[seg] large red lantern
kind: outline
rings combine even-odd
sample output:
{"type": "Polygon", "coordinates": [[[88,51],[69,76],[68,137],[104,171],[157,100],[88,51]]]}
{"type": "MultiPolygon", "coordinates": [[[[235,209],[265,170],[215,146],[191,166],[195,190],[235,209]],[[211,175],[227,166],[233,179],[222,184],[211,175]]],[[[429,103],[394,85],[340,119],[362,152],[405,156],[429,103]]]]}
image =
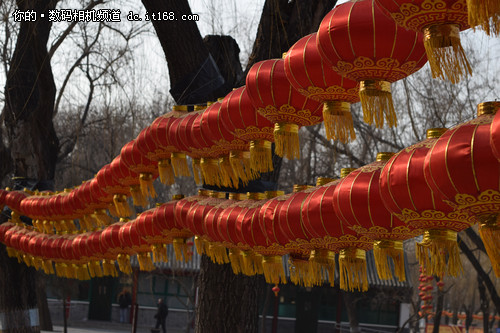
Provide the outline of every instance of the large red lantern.
{"type": "Polygon", "coordinates": [[[424,36],[424,44],[431,69],[433,77],[446,78],[453,83],[459,82],[461,78],[471,73],[471,69],[461,45],[459,32],[469,28],[467,14],[467,9],[466,0],[444,0],[431,2],[426,0],[375,0],[379,6],[386,10],[396,23],[402,27],[418,32],[422,32],[424,36]]]}
{"type": "Polygon", "coordinates": [[[77,256],[83,260],[87,261],[87,266],[91,277],[102,277],[103,275],[102,269],[97,257],[94,255],[92,253],[87,245],[87,240],[91,232],[86,233],[77,235],[73,240],[73,250],[77,256]]]}
{"type": "Polygon", "coordinates": [[[118,165],[116,164],[112,167],[111,163],[102,167],[99,171],[94,179],[97,181],[98,185],[102,191],[106,192],[111,198],[114,205],[114,213],[118,216],[126,217],[131,215],[131,210],[127,202],[127,198],[130,194],[130,190],[129,186],[122,184],[119,180],[119,178],[113,174],[117,173],[118,165]]]}
{"type": "MultiPolygon", "coordinates": [[[[89,260],[93,261],[102,259],[102,269],[103,275],[108,276],[112,276],[117,277],[118,273],[116,269],[115,262],[117,255],[108,252],[107,247],[101,240],[101,236],[104,230],[98,230],[90,233],[86,239],[86,244],[88,249],[91,256],[89,260]]],[[[111,226],[106,227],[110,228],[111,226]]]]}
{"type": "Polygon", "coordinates": [[[118,222],[113,224],[105,228],[100,235],[99,241],[100,243],[100,250],[104,258],[113,260],[113,258],[117,260],[120,271],[126,274],[131,274],[132,270],[129,256],[121,253],[121,246],[119,238],[119,233],[120,227],[128,220],[123,218],[118,222]]]}
{"type": "MultiPolygon", "coordinates": [[[[113,178],[121,185],[129,187],[129,192],[131,195],[135,206],[140,206],[145,207],[149,204],[140,187],[139,174],[130,170],[122,160],[120,155],[110,163],[110,172],[113,178]]],[[[120,217],[128,217],[132,215],[132,210],[127,202],[127,194],[124,190],[120,195],[113,197],[113,201],[120,217]]]]}
{"type": "Polygon", "coordinates": [[[350,226],[353,230],[374,240],[374,254],[378,275],[382,279],[391,279],[393,275],[387,257],[391,257],[394,264],[394,275],[401,281],[405,280],[403,241],[416,236],[416,231],[411,229],[395,216],[384,206],[380,193],[379,179],[381,170],[393,153],[378,153],[376,162],[366,165],[352,172],[338,184],[333,195],[333,203],[336,214],[342,221],[350,226]]]}
{"type": "Polygon", "coordinates": [[[315,100],[324,104],[323,109],[323,118],[327,139],[331,139],[338,140],[345,143],[355,139],[352,116],[350,112],[350,103],[355,103],[359,101],[359,86],[357,82],[341,76],[331,69],[330,66],[323,61],[317,49],[316,42],[316,32],[302,38],[289,49],[284,59],[285,72],[288,80],[295,89],[305,96],[315,100]]]}
{"type": "Polygon", "coordinates": [[[275,153],[280,156],[290,159],[300,158],[300,149],[298,131],[301,126],[308,126],[320,123],[322,120],[322,105],[315,100],[307,98],[294,89],[287,79],[284,70],[284,61],[281,59],[271,59],[258,62],[251,67],[247,75],[246,82],[247,92],[254,106],[259,113],[275,124],[274,131],[275,145],[276,143],[275,153]]]}
{"type": "Polygon", "coordinates": [[[490,140],[490,129],[493,118],[500,106],[500,102],[486,102],[478,105],[478,118],[452,128],[439,138],[426,156],[424,167],[425,179],[433,191],[448,200],[454,209],[476,217],[480,224],[480,234],[496,275],[500,277],[500,224],[497,218],[500,212],[500,173],[499,162],[494,156],[490,140]]]}
{"type": "Polygon", "coordinates": [[[142,238],[138,231],[138,225],[137,220],[144,219],[148,215],[152,215],[154,210],[149,210],[142,213],[134,220],[127,222],[120,227],[119,232],[119,239],[121,246],[120,253],[130,256],[136,254],[140,270],[145,271],[151,271],[155,269],[151,257],[151,249],[150,245],[146,240],[142,238]]]}
{"type": "Polygon", "coordinates": [[[382,170],[380,178],[380,192],[386,207],[412,229],[422,229],[424,233],[423,241],[417,244],[417,256],[421,264],[429,274],[443,277],[445,272],[456,277],[462,270],[458,245],[456,241],[458,232],[472,226],[476,221],[468,215],[454,210],[442,200],[441,196],[431,190],[424,180],[424,164],[425,158],[431,147],[447,129],[441,128],[427,130],[427,139],[402,150],[390,159],[382,170]]]}
{"type": "Polygon", "coordinates": [[[158,175],[157,167],[157,162],[149,159],[137,148],[136,139],[123,146],[120,153],[120,157],[123,164],[133,172],[139,174],[139,179],[140,189],[144,197],[149,198],[147,197],[156,198],[156,193],[153,183],[158,175]]]}
{"type": "Polygon", "coordinates": [[[196,233],[193,233],[189,226],[187,217],[191,207],[208,198],[210,191],[203,189],[199,189],[197,195],[192,196],[181,199],[175,204],[174,209],[174,215],[176,220],[176,224],[180,226],[186,230],[191,230],[191,233],[195,235],[195,243],[198,243],[200,246],[197,250],[201,251],[201,246],[200,242],[199,237],[196,233]]]}
{"type": "MultiPolygon", "coordinates": [[[[271,145],[274,140],[273,130],[274,124],[260,114],[253,105],[247,92],[246,85],[231,91],[223,100],[219,112],[219,119],[222,126],[236,137],[249,143],[250,151],[250,166],[251,172],[259,173],[269,172],[273,170],[271,145]]],[[[243,155],[243,161],[245,173],[247,173],[246,157],[243,155]]],[[[234,162],[234,158],[230,158],[233,165],[241,164],[240,160],[234,162]]],[[[235,166],[234,169],[237,170],[241,167],[235,166]]],[[[257,175],[251,174],[250,179],[257,175]]]]}
{"type": "Polygon", "coordinates": [[[323,58],[338,74],[360,83],[359,91],[365,122],[369,124],[375,123],[376,127],[382,127],[385,119],[389,126],[395,126],[397,122],[392,100],[390,83],[406,77],[420,69],[427,61],[422,40],[422,34],[407,30],[399,26],[390,18],[371,0],[359,0],[345,3],[334,8],[321,22],[317,35],[318,50],[323,58]]]}

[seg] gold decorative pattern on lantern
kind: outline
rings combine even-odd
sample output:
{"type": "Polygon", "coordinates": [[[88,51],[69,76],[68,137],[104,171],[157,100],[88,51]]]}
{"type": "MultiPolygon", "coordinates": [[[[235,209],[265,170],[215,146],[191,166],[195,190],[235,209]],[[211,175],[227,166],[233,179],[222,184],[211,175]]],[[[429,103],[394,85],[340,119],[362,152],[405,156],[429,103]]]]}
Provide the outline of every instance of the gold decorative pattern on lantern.
{"type": "Polygon", "coordinates": [[[298,110],[294,107],[288,104],[280,105],[279,111],[274,105],[268,105],[264,108],[258,108],[257,111],[262,115],[271,121],[275,123],[282,122],[286,119],[291,123],[300,124],[304,126],[308,126],[316,124],[322,121],[321,116],[313,116],[310,110],[306,109],[298,110]]]}
{"type": "Polygon", "coordinates": [[[384,77],[385,80],[389,82],[395,82],[412,74],[420,68],[416,61],[409,61],[400,65],[396,59],[390,58],[384,58],[380,59],[375,63],[372,59],[362,56],[361,56],[350,62],[342,61],[338,61],[333,68],[334,70],[343,76],[349,75],[349,78],[354,80],[361,81],[365,80],[368,77],[384,77]]]}

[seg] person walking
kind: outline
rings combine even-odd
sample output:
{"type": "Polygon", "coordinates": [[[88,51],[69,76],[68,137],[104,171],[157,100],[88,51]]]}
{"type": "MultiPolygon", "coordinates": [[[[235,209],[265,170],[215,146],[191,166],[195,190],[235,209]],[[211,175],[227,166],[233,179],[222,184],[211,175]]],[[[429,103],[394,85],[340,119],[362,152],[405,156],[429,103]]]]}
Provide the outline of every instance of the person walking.
{"type": "Polygon", "coordinates": [[[125,323],[127,322],[127,318],[128,308],[131,303],[131,296],[127,289],[123,288],[121,292],[118,295],[118,301],[120,313],[120,323],[125,323]]]}
{"type": "Polygon", "coordinates": [[[156,315],[155,313],[156,323],[156,327],[154,328],[158,329],[161,325],[162,331],[164,333],[166,333],[166,324],[165,324],[168,313],[168,307],[167,305],[161,297],[159,300],[158,298],[158,307],[156,315]]]}

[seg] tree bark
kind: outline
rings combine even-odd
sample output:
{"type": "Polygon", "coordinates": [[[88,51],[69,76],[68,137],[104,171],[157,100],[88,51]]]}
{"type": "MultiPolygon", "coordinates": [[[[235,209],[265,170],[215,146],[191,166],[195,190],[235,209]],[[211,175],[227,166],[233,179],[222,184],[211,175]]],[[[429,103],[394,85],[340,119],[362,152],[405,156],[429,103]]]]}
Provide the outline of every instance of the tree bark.
{"type": "Polygon", "coordinates": [[[359,326],[359,322],[357,317],[356,306],[356,298],[354,294],[354,293],[347,291],[341,291],[344,302],[347,312],[349,320],[350,328],[350,332],[352,333],[356,333],[361,332],[359,326]]]}
{"type": "Polygon", "coordinates": [[[489,332],[489,301],[484,284],[480,275],[478,273],[477,277],[479,294],[480,298],[480,307],[483,314],[483,331],[485,332],[489,332]]]}
{"type": "MultiPolygon", "coordinates": [[[[437,290],[437,299],[435,313],[433,323],[434,323],[433,332],[434,333],[439,333],[440,326],[443,307],[444,299],[444,293],[442,289],[438,287],[437,290]]],[[[440,281],[439,277],[435,276],[436,283],[440,281]]]]}

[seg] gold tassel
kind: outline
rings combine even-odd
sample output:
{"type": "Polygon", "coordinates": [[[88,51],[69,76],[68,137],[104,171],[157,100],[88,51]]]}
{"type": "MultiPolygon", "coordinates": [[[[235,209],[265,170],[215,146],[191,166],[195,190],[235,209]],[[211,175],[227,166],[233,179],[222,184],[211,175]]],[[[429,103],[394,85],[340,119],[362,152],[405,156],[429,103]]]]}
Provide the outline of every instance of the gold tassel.
{"type": "Polygon", "coordinates": [[[204,254],[206,254],[206,245],[204,240],[200,237],[196,235],[195,234],[194,241],[194,242],[197,252],[200,256],[204,254]]]}
{"type": "Polygon", "coordinates": [[[175,152],[171,154],[171,160],[175,176],[178,177],[184,176],[185,177],[189,177],[191,176],[188,165],[187,161],[186,154],[177,152],[175,152]]]}
{"type": "Polygon", "coordinates": [[[281,256],[265,256],[264,254],[262,261],[263,269],[263,273],[265,277],[266,282],[270,284],[277,284],[281,283],[285,284],[287,282],[285,274],[281,256]]]}
{"type": "Polygon", "coordinates": [[[250,250],[245,250],[247,251],[242,251],[242,273],[248,276],[252,276],[258,274],[263,274],[262,256],[250,250]]]}
{"type": "Polygon", "coordinates": [[[156,268],[153,264],[151,257],[151,254],[148,252],[142,252],[137,254],[137,258],[139,263],[139,267],[141,271],[148,271],[148,272],[152,271],[156,268]]]}
{"type": "Polygon", "coordinates": [[[42,267],[43,263],[41,258],[39,257],[33,257],[32,262],[34,267],[38,270],[40,270],[42,267]]]}
{"type": "Polygon", "coordinates": [[[229,157],[221,157],[219,160],[219,168],[221,177],[221,185],[225,187],[229,187],[236,188],[236,190],[239,186],[239,179],[237,175],[234,171],[231,163],[229,159],[229,157]]]}
{"type": "Polygon", "coordinates": [[[132,274],[132,270],[130,262],[130,256],[127,254],[120,254],[117,256],[117,260],[120,271],[128,275],[132,274]]]}
{"type": "Polygon", "coordinates": [[[240,250],[235,248],[231,248],[230,250],[229,248],[229,258],[233,272],[235,275],[239,274],[243,272],[243,260],[242,255],[240,250]]]}
{"type": "Polygon", "coordinates": [[[441,25],[428,27],[424,29],[424,44],[431,69],[433,78],[447,79],[454,84],[460,82],[465,77],[472,74],[472,70],[470,66],[460,41],[459,28],[457,24],[445,24],[441,25]]]}
{"type": "Polygon", "coordinates": [[[113,202],[115,206],[118,217],[130,217],[132,214],[131,208],[128,204],[127,200],[127,196],[124,194],[115,194],[113,197],[113,202]]]}
{"type": "Polygon", "coordinates": [[[151,246],[153,257],[153,261],[157,263],[162,262],[168,262],[167,248],[166,244],[154,244],[151,246]]]}
{"type": "Polygon", "coordinates": [[[424,233],[422,243],[416,243],[416,253],[420,266],[425,269],[429,275],[435,275],[442,278],[446,272],[448,275],[456,277],[461,274],[463,270],[457,240],[457,232],[449,230],[436,229],[434,230],[426,230],[424,233]]]}
{"type": "Polygon", "coordinates": [[[113,260],[105,259],[102,261],[103,271],[103,275],[108,276],[117,277],[118,275],[115,264],[113,260]]]}
{"type": "MultiPolygon", "coordinates": [[[[133,202],[134,206],[146,207],[149,203],[146,197],[143,193],[141,189],[140,185],[134,185],[130,186],[130,192],[133,199],[133,202]]],[[[124,217],[129,217],[127,216],[121,216],[124,217]]]]}
{"type": "Polygon", "coordinates": [[[139,179],[140,183],[140,187],[142,195],[146,198],[156,198],[157,196],[154,186],[154,179],[152,174],[150,173],[140,173],[139,179]]]}
{"type": "Polygon", "coordinates": [[[97,222],[100,227],[104,227],[109,225],[112,221],[112,218],[107,214],[106,209],[96,209],[93,215],[94,218],[97,222]]]}
{"type": "Polygon", "coordinates": [[[500,33],[500,3],[496,0],[467,0],[468,16],[468,22],[471,27],[481,26],[482,30],[484,30],[489,36],[490,34],[499,35],[500,33]]]}
{"type": "Polygon", "coordinates": [[[353,125],[352,115],[350,111],[350,103],[339,101],[325,101],[323,109],[323,116],[326,135],[327,139],[340,141],[344,143],[355,140],[356,136],[353,125]]]}
{"type": "Polygon", "coordinates": [[[114,204],[115,203],[112,203],[108,205],[108,210],[111,215],[111,216],[116,217],[120,217],[118,213],[114,204]]]}
{"type": "Polygon", "coordinates": [[[43,259],[42,262],[42,268],[45,274],[54,274],[54,269],[52,263],[52,261],[47,259],[43,259]]]}
{"type": "Polygon", "coordinates": [[[192,256],[190,252],[187,244],[186,239],[180,238],[174,238],[173,241],[173,245],[176,261],[180,261],[184,260],[186,262],[190,261],[192,256]]]}
{"type": "MultiPolygon", "coordinates": [[[[225,264],[230,262],[228,257],[226,248],[223,246],[219,244],[215,243],[209,243],[208,248],[207,254],[211,259],[214,263],[221,264],[225,264]]],[[[205,249],[207,250],[206,246],[205,249]]]]}
{"type": "Polygon", "coordinates": [[[252,170],[257,173],[265,173],[273,171],[272,150],[272,142],[265,140],[251,140],[250,143],[250,165],[252,170]]]}
{"type": "Polygon", "coordinates": [[[312,278],[311,265],[308,259],[302,258],[295,258],[292,256],[289,257],[289,262],[290,280],[293,284],[305,287],[313,287],[312,278]]]}
{"type": "Polygon", "coordinates": [[[240,180],[241,178],[242,184],[246,186],[250,180],[258,179],[259,173],[255,170],[251,168],[251,160],[250,156],[251,156],[249,151],[230,151],[229,158],[232,167],[235,173],[240,180]]]}
{"type": "Polygon", "coordinates": [[[91,276],[94,277],[103,277],[103,271],[102,269],[99,261],[91,261],[88,263],[89,271],[91,272],[91,276]]]}
{"type": "Polygon", "coordinates": [[[192,161],[193,174],[194,180],[197,185],[201,185],[203,180],[202,177],[203,175],[201,167],[201,159],[195,158],[193,158],[192,161]]]}
{"type": "Polygon", "coordinates": [[[43,227],[45,231],[45,233],[50,234],[54,233],[54,226],[53,222],[48,220],[44,220],[43,223],[43,227]]]}
{"type": "Polygon", "coordinates": [[[348,291],[355,291],[355,290],[364,292],[368,290],[368,283],[366,261],[366,253],[364,250],[355,248],[347,248],[340,250],[339,256],[340,289],[348,291]]]}
{"type": "Polygon", "coordinates": [[[295,124],[285,123],[276,123],[274,128],[275,148],[275,154],[281,157],[285,157],[290,160],[293,159],[300,159],[300,147],[299,138],[298,134],[299,126],[295,124]]]}
{"type": "Polygon", "coordinates": [[[378,275],[380,279],[384,280],[388,280],[393,279],[391,268],[388,260],[389,256],[392,260],[394,265],[394,276],[398,278],[399,281],[405,281],[406,279],[405,275],[404,260],[403,241],[384,240],[380,240],[374,242],[373,252],[378,275]]]}
{"type": "Polygon", "coordinates": [[[88,269],[86,264],[78,264],[80,265],[76,265],[76,275],[78,280],[90,280],[90,277],[88,269]]]}
{"type": "Polygon", "coordinates": [[[160,180],[163,184],[168,185],[173,185],[175,182],[174,175],[174,171],[172,166],[171,159],[163,159],[158,162],[158,169],[160,180]]]}
{"type": "Polygon", "coordinates": [[[311,254],[309,260],[311,264],[312,280],[313,285],[322,285],[327,280],[332,288],[334,285],[335,259],[335,253],[332,251],[324,249],[316,249],[311,251],[311,254]]]}
{"type": "Polygon", "coordinates": [[[365,80],[360,82],[360,87],[359,94],[362,106],[364,122],[370,125],[374,123],[377,128],[382,128],[384,124],[384,119],[386,120],[389,127],[397,126],[397,119],[393,104],[391,90],[390,82],[385,81],[365,80]]]}
{"type": "Polygon", "coordinates": [[[217,159],[206,158],[202,158],[200,164],[203,176],[204,182],[208,185],[212,185],[221,186],[220,171],[219,164],[219,160],[217,159]]]}
{"type": "Polygon", "coordinates": [[[490,258],[491,264],[496,276],[500,278],[500,225],[498,221],[500,215],[493,214],[488,217],[484,218],[479,217],[481,221],[479,231],[482,240],[489,258],[490,258]]]}

